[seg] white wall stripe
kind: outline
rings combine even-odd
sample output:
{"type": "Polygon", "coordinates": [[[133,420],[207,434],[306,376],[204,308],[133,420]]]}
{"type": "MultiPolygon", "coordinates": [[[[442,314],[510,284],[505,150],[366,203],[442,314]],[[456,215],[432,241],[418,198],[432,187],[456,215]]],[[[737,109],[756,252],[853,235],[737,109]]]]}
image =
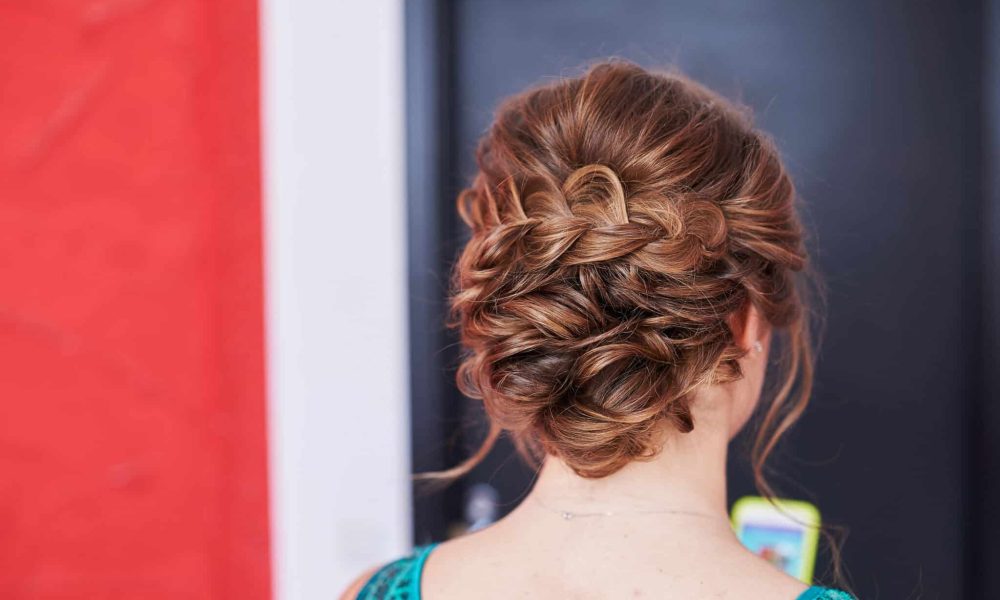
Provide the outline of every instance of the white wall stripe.
{"type": "Polygon", "coordinates": [[[279,600],[336,598],[350,580],[368,566],[407,550],[410,540],[409,462],[405,250],[403,0],[367,0],[363,2],[324,2],[261,0],[262,102],[271,502],[274,597],[279,600]]]}

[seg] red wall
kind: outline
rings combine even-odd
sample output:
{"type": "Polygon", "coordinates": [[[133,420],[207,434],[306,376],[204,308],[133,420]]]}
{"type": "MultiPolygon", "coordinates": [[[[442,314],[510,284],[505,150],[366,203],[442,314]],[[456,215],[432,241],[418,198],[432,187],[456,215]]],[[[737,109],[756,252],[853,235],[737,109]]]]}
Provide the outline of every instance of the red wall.
{"type": "Polygon", "coordinates": [[[0,598],[266,598],[269,592],[258,118],[257,6],[255,0],[86,1],[24,0],[0,5],[0,451],[0,598]]]}

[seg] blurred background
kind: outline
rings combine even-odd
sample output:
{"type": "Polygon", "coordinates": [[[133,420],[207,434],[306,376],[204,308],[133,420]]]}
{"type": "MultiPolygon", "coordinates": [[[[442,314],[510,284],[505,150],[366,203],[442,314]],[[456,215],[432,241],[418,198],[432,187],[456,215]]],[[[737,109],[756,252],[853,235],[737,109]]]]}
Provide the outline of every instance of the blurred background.
{"type": "MultiPolygon", "coordinates": [[[[531,473],[503,443],[468,477],[434,494],[412,489],[409,473],[453,466],[477,446],[483,434],[479,407],[456,391],[457,339],[443,324],[448,270],[466,236],[453,201],[474,171],[473,150],[499,99],[548,78],[576,74],[591,60],[618,55],[651,67],[674,66],[755,110],[758,125],[775,137],[804,201],[814,260],[829,289],[814,401],[772,462],[772,479],[784,496],[814,502],[827,523],[847,528],[843,559],[860,598],[992,598],[1000,596],[1000,370],[1000,2],[796,1],[396,0],[309,2],[302,0],[16,0],[0,3],[0,551],[0,598],[331,598],[366,567],[505,515],[530,486],[531,473]]],[[[752,492],[745,439],[734,442],[730,473],[731,500],[752,492]]],[[[820,580],[830,556],[821,553],[820,580]]]]}

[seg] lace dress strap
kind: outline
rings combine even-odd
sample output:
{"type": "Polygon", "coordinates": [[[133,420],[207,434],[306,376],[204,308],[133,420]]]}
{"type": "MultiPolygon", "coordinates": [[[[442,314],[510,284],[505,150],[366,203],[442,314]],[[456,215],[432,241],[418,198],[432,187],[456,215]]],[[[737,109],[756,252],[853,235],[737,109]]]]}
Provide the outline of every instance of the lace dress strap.
{"type": "Polygon", "coordinates": [[[373,574],[358,594],[357,600],[420,600],[420,585],[422,570],[427,557],[437,544],[416,547],[411,554],[386,564],[373,574]]]}
{"type": "Polygon", "coordinates": [[[796,600],[856,600],[852,595],[847,592],[838,589],[816,586],[812,586],[800,595],[796,600]]]}

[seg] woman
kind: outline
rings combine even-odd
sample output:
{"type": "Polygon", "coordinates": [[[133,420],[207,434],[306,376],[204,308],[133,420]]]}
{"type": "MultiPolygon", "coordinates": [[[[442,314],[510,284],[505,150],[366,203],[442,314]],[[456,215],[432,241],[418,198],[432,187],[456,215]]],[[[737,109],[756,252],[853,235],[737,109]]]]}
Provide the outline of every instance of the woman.
{"type": "Polygon", "coordinates": [[[805,585],[743,548],[727,518],[725,469],[728,443],[748,421],[761,395],[773,335],[783,340],[782,385],[764,408],[754,452],[755,473],[762,492],[770,490],[760,475],[764,458],[806,405],[813,379],[803,281],[807,263],[792,183],[768,137],[754,129],[745,113],[705,88],[679,75],[651,72],[623,60],[597,63],[581,76],[536,87],[504,101],[477,150],[478,174],[458,199],[459,212],[473,232],[453,270],[450,325],[459,327],[466,353],[457,375],[458,386],[467,396],[483,401],[492,426],[486,442],[465,464],[431,477],[451,478],[469,471],[505,431],[524,456],[542,464],[533,490],[513,512],[494,525],[443,544],[419,548],[412,555],[361,575],[343,598],[401,598],[433,600],[505,598],[699,598],[848,599],[847,592],[805,585]]]}

